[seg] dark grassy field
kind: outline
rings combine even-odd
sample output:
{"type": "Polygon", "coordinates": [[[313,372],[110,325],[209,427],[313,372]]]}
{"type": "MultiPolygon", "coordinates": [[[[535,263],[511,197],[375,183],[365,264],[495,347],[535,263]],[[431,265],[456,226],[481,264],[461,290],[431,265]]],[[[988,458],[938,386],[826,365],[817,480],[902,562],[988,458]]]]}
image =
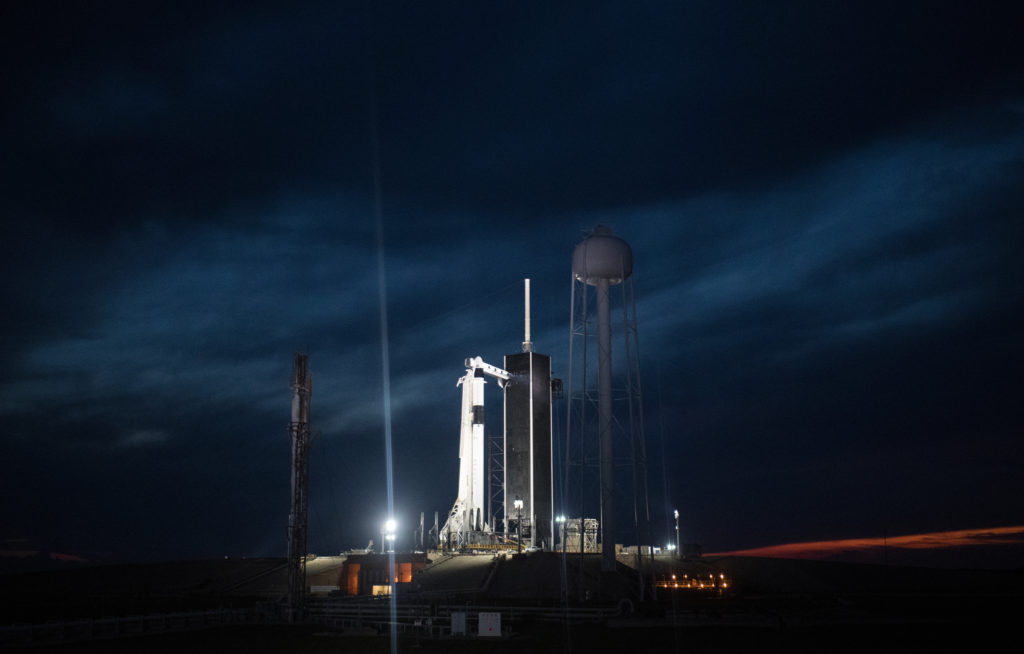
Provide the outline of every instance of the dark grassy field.
{"type": "MultiPolygon", "coordinates": [[[[634,612],[600,623],[561,624],[522,616],[502,623],[508,636],[502,639],[420,639],[403,633],[399,640],[399,652],[473,652],[533,654],[544,652],[623,652],[629,654],[680,652],[903,652],[980,651],[1017,637],[1016,626],[1024,598],[1024,571],[942,570],[741,558],[719,560],[714,564],[736,582],[727,594],[713,596],[661,590],[657,602],[636,603],[634,612]]],[[[280,594],[274,559],[118,566],[1,576],[3,624],[50,623],[96,618],[250,607],[249,619],[272,620],[275,612],[258,608],[274,605],[280,594]]],[[[19,651],[70,653],[81,652],[179,654],[238,651],[247,653],[391,652],[389,636],[368,628],[348,631],[321,625],[289,625],[261,622],[29,647],[19,651]]],[[[494,597],[462,597],[474,622],[473,604],[497,602],[494,597]]],[[[522,579],[521,571],[512,563],[501,570],[522,579]]],[[[525,562],[539,566],[543,556],[525,562]]],[[[544,578],[540,571],[525,578],[544,578]]]]}
{"type": "MultiPolygon", "coordinates": [[[[1000,634],[980,625],[929,623],[895,623],[891,624],[827,625],[797,628],[733,627],[657,627],[615,628],[591,625],[526,625],[512,637],[500,640],[464,639],[420,640],[410,636],[400,636],[399,652],[486,652],[496,654],[534,654],[544,652],[618,652],[642,654],[737,652],[752,653],[777,652],[939,652],[954,649],[976,651],[996,644],[1000,634]]],[[[260,625],[217,628],[193,632],[133,637],[54,646],[34,647],[25,651],[59,654],[95,653],[192,654],[243,652],[250,654],[390,653],[390,641],[387,634],[349,633],[313,626],[260,625]]],[[[1011,635],[1008,624],[1001,635],[1011,635]]]]}

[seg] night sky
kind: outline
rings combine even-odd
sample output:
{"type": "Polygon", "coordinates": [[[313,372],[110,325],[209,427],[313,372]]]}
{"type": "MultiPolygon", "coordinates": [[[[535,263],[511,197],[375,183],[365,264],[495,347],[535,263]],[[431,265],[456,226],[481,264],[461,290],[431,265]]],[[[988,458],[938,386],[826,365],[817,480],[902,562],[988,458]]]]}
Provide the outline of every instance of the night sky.
{"type": "MultiPolygon", "coordinates": [[[[395,508],[405,541],[420,512],[448,511],[457,491],[460,378],[470,355],[495,363],[521,348],[523,277],[533,280],[533,339],[561,377],[567,373],[571,250],[596,224],[606,224],[632,245],[655,538],[668,537],[667,514],[679,509],[682,538],[713,551],[1024,524],[1024,259],[1024,19],[1005,2],[709,2],[614,3],[369,2],[357,3],[5,2],[1,10],[0,257],[4,314],[0,336],[0,534],[6,549],[45,549],[95,560],[284,555],[288,511],[290,375],[294,351],[307,352],[314,377],[311,551],[328,555],[378,539],[386,502],[376,211],[383,227],[394,445],[395,508]],[[380,205],[374,202],[374,161],[379,161],[380,205]]],[[[490,386],[488,424],[500,429],[500,393],[490,386]]]]}

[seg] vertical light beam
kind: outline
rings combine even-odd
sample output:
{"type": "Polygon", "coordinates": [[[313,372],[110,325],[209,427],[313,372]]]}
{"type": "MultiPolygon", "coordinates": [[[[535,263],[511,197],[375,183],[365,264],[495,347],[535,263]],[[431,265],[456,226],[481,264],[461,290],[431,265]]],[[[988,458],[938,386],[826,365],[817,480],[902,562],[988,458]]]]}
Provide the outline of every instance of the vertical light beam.
{"type": "MultiPolygon", "coordinates": [[[[388,314],[387,316],[386,267],[382,210],[382,194],[380,148],[378,129],[376,85],[376,63],[373,46],[373,23],[369,5],[366,5],[368,27],[366,41],[371,72],[369,95],[370,107],[370,129],[373,184],[373,203],[376,231],[377,266],[379,295],[383,410],[387,496],[387,514],[389,522],[394,516],[394,499],[392,438],[388,314]]],[[[390,651],[394,654],[398,652],[397,615],[397,602],[394,547],[389,554],[390,601],[390,651]]]]}

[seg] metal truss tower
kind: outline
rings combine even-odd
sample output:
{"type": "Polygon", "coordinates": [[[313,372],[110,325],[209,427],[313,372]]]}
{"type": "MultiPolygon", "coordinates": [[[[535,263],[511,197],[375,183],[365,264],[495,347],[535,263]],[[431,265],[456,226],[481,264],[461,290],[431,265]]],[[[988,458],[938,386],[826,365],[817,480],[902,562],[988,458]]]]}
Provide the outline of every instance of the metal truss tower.
{"type": "Polygon", "coordinates": [[[288,622],[296,622],[302,614],[305,594],[305,568],[307,548],[310,428],[309,418],[312,377],[308,369],[308,355],[296,353],[291,381],[293,396],[289,430],[292,448],[291,505],[288,528],[288,622]]]}
{"type": "Polygon", "coordinates": [[[496,526],[504,523],[505,512],[504,507],[504,434],[491,434],[488,438],[489,451],[488,456],[488,519],[492,532],[496,531],[496,526]]]}

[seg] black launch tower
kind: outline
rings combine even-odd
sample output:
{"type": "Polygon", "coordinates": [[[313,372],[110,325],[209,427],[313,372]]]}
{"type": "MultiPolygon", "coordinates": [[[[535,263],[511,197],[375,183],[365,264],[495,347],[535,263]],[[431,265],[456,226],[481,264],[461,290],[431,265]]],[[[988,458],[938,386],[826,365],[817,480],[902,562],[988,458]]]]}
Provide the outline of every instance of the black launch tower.
{"type": "Polygon", "coordinates": [[[505,533],[514,535],[520,528],[523,544],[552,549],[553,520],[552,407],[551,357],[532,352],[532,345],[527,341],[523,346],[528,351],[504,356],[504,369],[512,375],[505,386],[505,448],[504,453],[505,487],[505,533]],[[522,509],[515,509],[515,499],[522,500],[522,509]]]}

